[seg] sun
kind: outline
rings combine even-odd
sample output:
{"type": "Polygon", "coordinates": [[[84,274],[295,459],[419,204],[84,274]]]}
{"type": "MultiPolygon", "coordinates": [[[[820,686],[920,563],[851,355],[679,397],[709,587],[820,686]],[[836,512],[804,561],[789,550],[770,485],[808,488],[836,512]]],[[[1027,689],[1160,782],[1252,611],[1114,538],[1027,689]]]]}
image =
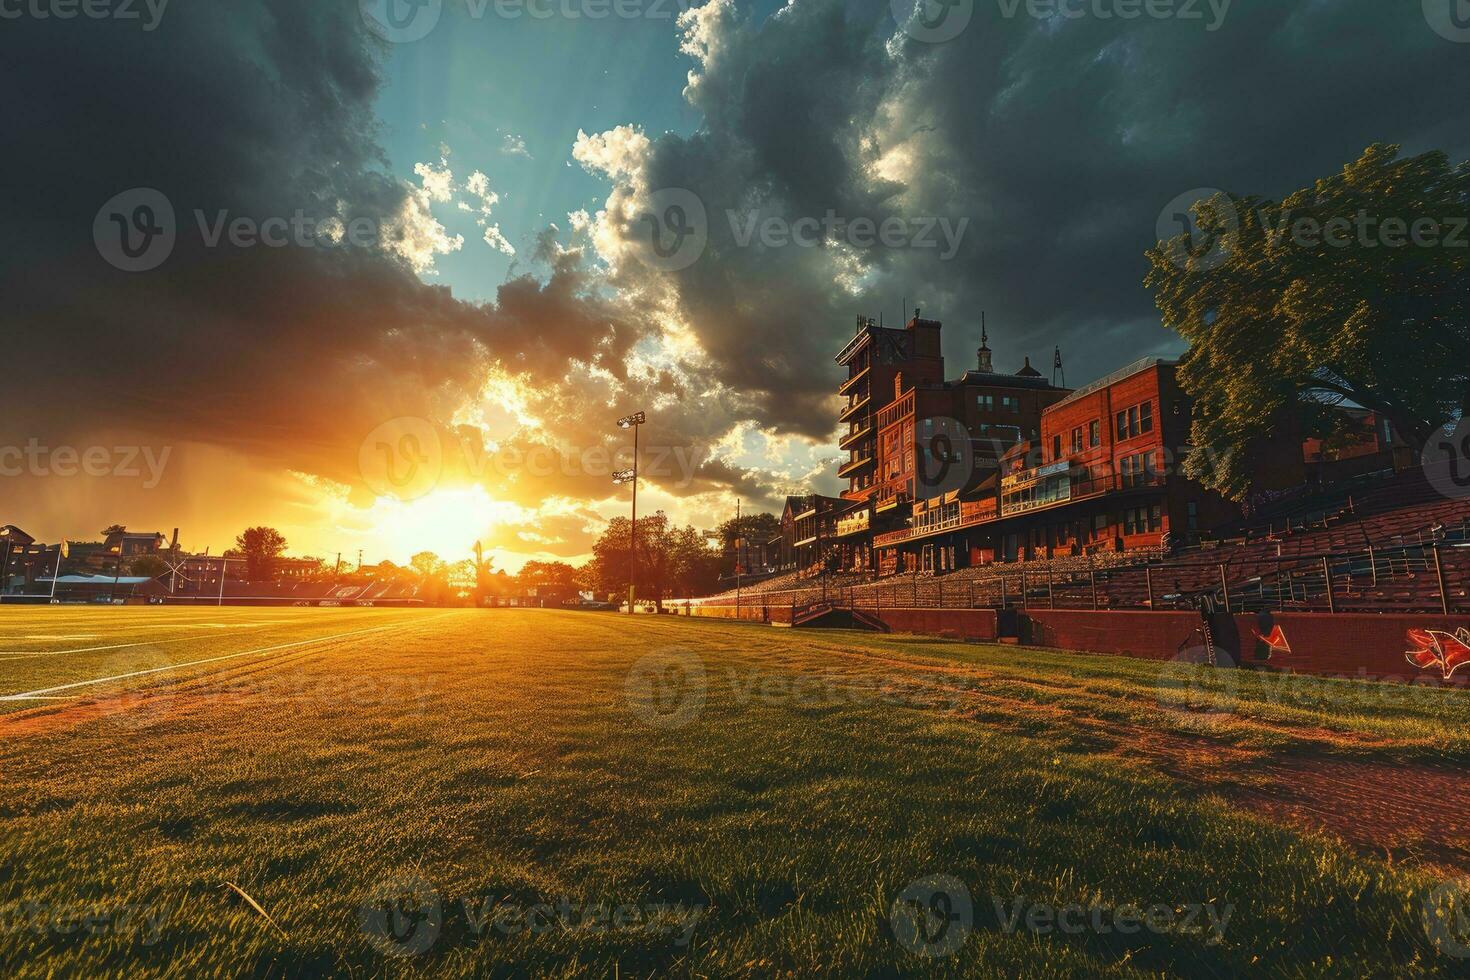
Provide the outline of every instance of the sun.
{"type": "Polygon", "coordinates": [[[471,555],[475,542],[485,539],[499,526],[515,522],[522,514],[522,508],[512,503],[493,499],[482,486],[453,489],[441,489],[410,501],[381,496],[374,504],[369,516],[374,536],[382,552],[405,560],[413,554],[430,550],[446,561],[457,561],[471,555]]]}

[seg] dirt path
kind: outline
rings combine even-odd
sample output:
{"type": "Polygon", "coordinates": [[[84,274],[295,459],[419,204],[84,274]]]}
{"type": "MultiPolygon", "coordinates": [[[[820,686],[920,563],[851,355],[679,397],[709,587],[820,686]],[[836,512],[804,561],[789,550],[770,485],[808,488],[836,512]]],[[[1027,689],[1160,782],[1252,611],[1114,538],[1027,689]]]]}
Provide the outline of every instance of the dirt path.
{"type": "Polygon", "coordinates": [[[853,660],[906,668],[905,685],[914,685],[922,675],[929,675],[928,684],[950,695],[963,695],[969,706],[956,714],[989,724],[997,723],[997,712],[1071,726],[1098,743],[1100,753],[1117,758],[1121,764],[1141,765],[1216,793],[1254,815],[1333,835],[1352,847],[1394,862],[1407,861],[1470,876],[1470,772],[1418,763],[1343,758],[1328,754],[1335,748],[1391,750],[1397,743],[1357,733],[1321,728],[1299,728],[1259,719],[1231,718],[1221,724],[1234,729],[1253,728],[1291,736],[1305,743],[1295,754],[1281,756],[1225,742],[1231,734],[1222,727],[1219,738],[1128,725],[1086,713],[1117,699],[1056,681],[1038,682],[1007,679],[983,668],[905,661],[890,656],[844,651],[853,660]],[[1072,698],[1072,704],[1042,703],[951,685],[960,675],[1072,698]]]}
{"type": "Polygon", "coordinates": [[[1360,849],[1386,857],[1390,863],[1405,860],[1470,875],[1470,774],[1423,765],[1317,758],[1294,758],[1272,762],[1262,770],[1262,783],[1226,794],[1248,810],[1332,834],[1360,849]]]}

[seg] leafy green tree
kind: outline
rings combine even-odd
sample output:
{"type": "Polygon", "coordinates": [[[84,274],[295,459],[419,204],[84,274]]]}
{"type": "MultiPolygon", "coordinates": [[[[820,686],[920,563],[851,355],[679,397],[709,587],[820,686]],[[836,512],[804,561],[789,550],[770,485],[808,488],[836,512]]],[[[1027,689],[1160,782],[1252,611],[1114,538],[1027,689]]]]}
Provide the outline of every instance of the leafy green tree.
{"type": "Polygon", "coordinates": [[[524,593],[535,588],[551,586],[572,586],[576,584],[577,569],[570,565],[562,562],[550,562],[528,561],[523,567],[517,578],[517,583],[524,593]]]}
{"type": "Polygon", "coordinates": [[[736,539],[744,539],[748,554],[755,554],[760,546],[767,543],[781,533],[780,517],[767,513],[743,514],[739,519],[731,518],[720,525],[716,532],[723,545],[724,554],[722,568],[725,574],[734,576],[737,556],[736,539]]]}
{"type": "MultiPolygon", "coordinates": [[[[667,516],[661,511],[650,517],[640,517],[637,526],[637,595],[640,600],[653,600],[661,607],[662,599],[668,594],[670,563],[670,528],[667,516]]],[[[631,520],[615,517],[593,546],[593,556],[580,580],[595,592],[617,596],[626,596],[629,579],[629,563],[631,520]]]]}
{"type": "Polygon", "coordinates": [[[1470,163],[1455,165],[1440,151],[1400,159],[1398,146],[1374,145],[1341,172],[1276,201],[1222,194],[1195,206],[1196,232],[1158,243],[1148,254],[1152,267],[1144,283],[1152,290],[1165,323],[1190,343],[1178,377],[1195,402],[1192,443],[1201,448],[1184,460],[1184,473],[1239,499],[1249,491],[1253,449],[1270,439],[1284,419],[1302,423],[1305,432],[1320,426],[1332,406],[1347,402],[1381,413],[1411,445],[1425,445],[1434,431],[1470,411],[1470,229],[1470,163]]]}
{"type": "Polygon", "coordinates": [[[673,595],[677,597],[691,597],[709,595],[716,591],[721,572],[722,554],[717,551],[712,551],[704,534],[690,526],[672,532],[670,536],[670,554],[673,595]]]}
{"type": "Polygon", "coordinates": [[[722,523],[717,530],[717,534],[727,548],[732,547],[735,539],[743,538],[752,545],[767,542],[781,533],[780,517],[767,513],[744,514],[738,519],[732,518],[722,523]]]}
{"type": "Polygon", "coordinates": [[[419,580],[420,594],[426,602],[437,604],[443,602],[449,590],[449,566],[434,553],[429,550],[414,555],[410,560],[410,567],[419,580]]]}
{"type": "Polygon", "coordinates": [[[246,563],[247,580],[253,582],[269,581],[273,578],[276,559],[284,552],[288,542],[279,531],[269,527],[260,526],[247,529],[236,538],[236,550],[246,563]]]}
{"type": "Polygon", "coordinates": [[[466,603],[473,604],[478,586],[477,566],[473,559],[465,559],[446,566],[445,579],[449,595],[458,603],[466,603]]]}
{"type": "Polygon", "coordinates": [[[427,580],[442,576],[446,567],[444,562],[434,552],[426,551],[414,555],[410,560],[410,565],[414,572],[423,580],[427,580]]]}

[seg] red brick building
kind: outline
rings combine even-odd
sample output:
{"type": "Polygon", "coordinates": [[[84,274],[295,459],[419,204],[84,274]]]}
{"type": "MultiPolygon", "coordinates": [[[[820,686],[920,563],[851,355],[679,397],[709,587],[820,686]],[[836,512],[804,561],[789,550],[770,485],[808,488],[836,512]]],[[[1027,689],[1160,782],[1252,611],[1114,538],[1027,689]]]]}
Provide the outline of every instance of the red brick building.
{"type": "Polygon", "coordinates": [[[1129,550],[1195,542],[1200,532],[1239,516],[1239,508],[1218,494],[1182,476],[1179,471],[1190,448],[1191,401],[1175,381],[1175,363],[1151,357],[1132,364],[1058,402],[1043,414],[1040,443],[1026,460],[1018,460],[1002,479],[997,527],[999,553],[1007,559],[1027,555],[1129,550]]]}
{"type": "Polygon", "coordinates": [[[850,482],[842,497],[849,503],[837,519],[833,535],[837,563],[845,570],[886,571],[873,552],[874,537],[905,527],[914,517],[915,501],[973,492],[978,485],[997,482],[1001,457],[1020,441],[1037,438],[1043,410],[1068,394],[1066,389],[1051,385],[1028,361],[1016,375],[996,372],[983,323],[976,368],[953,380],[946,380],[939,321],[922,319],[919,310],[903,329],[884,328],[865,318],[858,321],[856,336],[835,359],[848,369],[848,378],[838,391],[847,399],[838,420],[849,426],[839,445],[850,455],[837,474],[850,482]]]}
{"type": "Polygon", "coordinates": [[[1154,549],[1195,541],[1200,533],[1241,515],[1237,506],[1179,473],[1189,447],[1191,401],[1176,383],[1174,362],[1152,358],[1138,361],[1043,408],[1037,435],[1011,446],[1001,459],[998,481],[982,481],[969,491],[949,492],[919,502],[906,526],[875,537],[882,570],[942,572],[977,564],[1062,555],[1154,549]]]}

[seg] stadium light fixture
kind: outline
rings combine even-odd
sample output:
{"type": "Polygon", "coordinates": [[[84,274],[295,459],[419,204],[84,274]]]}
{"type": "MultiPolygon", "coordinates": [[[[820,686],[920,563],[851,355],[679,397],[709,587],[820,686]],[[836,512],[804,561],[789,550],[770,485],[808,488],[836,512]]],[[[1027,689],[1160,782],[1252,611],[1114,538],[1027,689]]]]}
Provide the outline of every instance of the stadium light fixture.
{"type": "Polygon", "coordinates": [[[613,474],[614,483],[617,485],[632,484],[632,522],[630,528],[630,555],[628,597],[629,615],[633,615],[636,595],[636,543],[638,456],[638,428],[646,423],[646,415],[641,411],[619,419],[617,425],[623,429],[632,429],[634,433],[633,467],[629,470],[619,471],[613,474]]]}

